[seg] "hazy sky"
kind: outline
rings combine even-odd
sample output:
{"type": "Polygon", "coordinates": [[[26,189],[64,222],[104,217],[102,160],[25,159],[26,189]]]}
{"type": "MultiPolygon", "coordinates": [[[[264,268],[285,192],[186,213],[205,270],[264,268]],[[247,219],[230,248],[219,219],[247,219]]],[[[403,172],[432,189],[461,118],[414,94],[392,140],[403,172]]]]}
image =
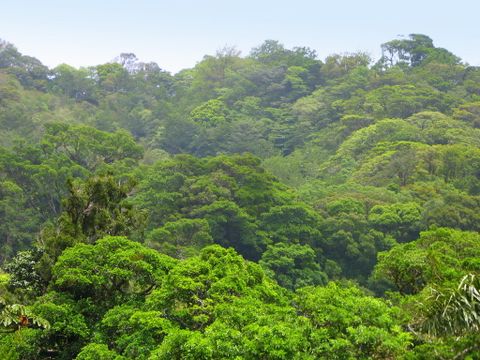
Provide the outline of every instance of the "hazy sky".
{"type": "Polygon", "coordinates": [[[268,39],[278,40],[288,47],[307,46],[316,50],[322,60],[328,54],[360,50],[369,52],[373,57],[378,57],[381,43],[411,33],[422,33],[432,37],[436,46],[445,47],[472,65],[480,65],[480,28],[478,21],[480,10],[480,0],[458,0],[454,1],[438,0],[400,0],[394,1],[380,0],[332,0],[328,1],[298,0],[291,1],[275,0],[243,0],[239,1],[217,0],[180,0],[172,1],[156,0],[0,0],[0,38],[15,44],[22,53],[34,56],[50,67],[65,63],[76,66],[88,66],[108,62],[122,52],[133,52],[143,61],[155,61],[164,69],[175,72],[183,68],[194,66],[206,54],[215,54],[216,50],[226,45],[235,46],[246,56],[250,49],[268,39]]]}

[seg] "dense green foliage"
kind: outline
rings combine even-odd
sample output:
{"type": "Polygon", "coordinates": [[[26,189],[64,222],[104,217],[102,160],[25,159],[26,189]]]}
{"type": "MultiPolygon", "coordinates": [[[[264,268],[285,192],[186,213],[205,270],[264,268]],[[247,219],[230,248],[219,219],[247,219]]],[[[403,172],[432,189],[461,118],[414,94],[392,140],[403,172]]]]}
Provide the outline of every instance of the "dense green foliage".
{"type": "Polygon", "coordinates": [[[243,57],[232,47],[204,57],[195,67],[172,75],[153,63],[143,63],[132,54],[122,54],[113,62],[79,70],[65,64],[49,69],[34,58],[20,54],[14,46],[0,40],[0,327],[0,358],[5,359],[152,359],[472,359],[480,357],[480,68],[469,65],[445,49],[435,47],[429,36],[411,33],[410,37],[381,44],[383,56],[375,64],[366,53],[334,54],[321,61],[309,47],[286,48],[277,41],[268,40],[243,57]]]}

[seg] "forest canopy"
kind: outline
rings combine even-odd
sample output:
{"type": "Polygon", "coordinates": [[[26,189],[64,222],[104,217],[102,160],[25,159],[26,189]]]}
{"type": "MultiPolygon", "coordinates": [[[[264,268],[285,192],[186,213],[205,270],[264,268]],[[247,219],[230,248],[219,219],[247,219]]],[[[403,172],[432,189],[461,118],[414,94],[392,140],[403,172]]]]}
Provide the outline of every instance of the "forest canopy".
{"type": "Polygon", "coordinates": [[[446,49],[436,47],[432,39],[420,33],[381,44],[382,57],[373,60],[366,52],[333,54],[321,60],[313,49],[300,46],[289,49],[277,40],[266,40],[245,56],[229,46],[205,57],[192,68],[171,74],[155,63],[145,63],[129,52],[106,64],[76,68],[65,63],[51,69],[6,41],[0,40],[0,351],[1,359],[107,359],[472,359],[480,357],[480,67],[469,65],[446,49]]]}

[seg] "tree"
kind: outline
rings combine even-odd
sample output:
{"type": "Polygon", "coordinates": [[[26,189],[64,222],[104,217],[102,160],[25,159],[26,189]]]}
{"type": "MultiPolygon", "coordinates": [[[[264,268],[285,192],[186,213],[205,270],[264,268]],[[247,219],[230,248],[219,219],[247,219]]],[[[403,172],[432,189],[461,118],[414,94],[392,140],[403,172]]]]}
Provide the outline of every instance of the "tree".
{"type": "Polygon", "coordinates": [[[237,298],[248,296],[259,296],[267,301],[275,302],[279,298],[281,293],[264,274],[259,265],[246,261],[232,249],[226,249],[216,245],[212,245],[203,249],[198,256],[187,259],[174,268],[169,273],[163,282],[161,288],[154,290],[147,300],[147,306],[151,309],[163,309],[164,317],[184,328],[195,330],[203,329],[215,320],[216,308],[223,303],[229,303],[237,298]]]}
{"type": "Polygon", "coordinates": [[[76,359],[81,360],[97,359],[100,360],[121,360],[122,357],[112,351],[108,349],[108,345],[91,343],[86,346],[82,348],[81,352],[77,355],[76,359]]]}
{"type": "Polygon", "coordinates": [[[354,69],[358,67],[366,67],[371,63],[372,59],[367,53],[363,52],[355,52],[357,53],[336,54],[330,55],[325,59],[325,63],[321,70],[322,75],[328,79],[333,79],[341,77],[347,74],[354,69]]]}
{"type": "Polygon", "coordinates": [[[405,244],[396,245],[391,250],[379,254],[378,263],[375,268],[375,276],[389,279],[401,294],[418,294],[425,286],[435,284],[439,285],[446,284],[452,281],[458,281],[464,276],[466,271],[476,271],[480,268],[476,257],[480,255],[479,234],[475,232],[469,232],[445,228],[438,229],[421,232],[418,240],[405,244]]]}
{"type": "Polygon", "coordinates": [[[363,294],[361,290],[351,285],[342,286],[335,283],[330,283],[324,287],[308,287],[297,290],[295,301],[297,311],[312,324],[310,349],[312,355],[317,358],[343,359],[348,358],[394,358],[403,354],[410,344],[411,338],[410,334],[401,330],[398,322],[395,308],[391,308],[381,299],[377,299],[363,294]]]}
{"type": "Polygon", "coordinates": [[[48,68],[42,64],[39,60],[33,57],[22,55],[15,46],[1,39],[0,40],[0,69],[4,69],[13,74],[14,74],[23,86],[44,90],[47,80],[48,68]]]}
{"type": "Polygon", "coordinates": [[[246,212],[233,202],[222,200],[202,207],[191,213],[197,218],[203,218],[208,221],[211,231],[212,237],[216,243],[226,247],[232,247],[237,251],[248,259],[255,260],[259,258],[265,247],[266,243],[265,239],[257,233],[257,226],[253,220],[246,212]]]}
{"type": "Polygon", "coordinates": [[[28,207],[26,194],[18,185],[11,181],[0,181],[0,218],[2,218],[0,225],[0,243],[2,255],[0,257],[0,261],[3,262],[8,258],[12,256],[14,252],[26,247],[32,243],[32,234],[38,225],[38,220],[34,211],[28,207]]]}
{"type": "Polygon", "coordinates": [[[419,319],[419,323],[415,324],[418,329],[427,334],[435,336],[455,335],[459,336],[477,333],[480,328],[480,320],[478,316],[480,309],[480,297],[478,279],[476,275],[472,274],[467,274],[461,280],[455,288],[445,289],[441,289],[429,288],[430,295],[425,299],[425,303],[418,304],[421,314],[417,314],[417,319],[419,319]]]}
{"type": "Polygon", "coordinates": [[[210,233],[210,227],[208,221],[204,219],[180,219],[173,222],[168,222],[161,228],[154,229],[147,235],[146,244],[153,248],[158,250],[163,253],[178,259],[181,259],[195,255],[204,247],[213,243],[213,239],[210,233]]]}
{"type": "Polygon", "coordinates": [[[310,285],[324,285],[327,281],[327,277],[325,273],[321,271],[320,265],[316,261],[316,256],[315,251],[308,245],[277,243],[276,244],[268,246],[259,263],[270,277],[276,280],[282,286],[288,289],[293,290],[310,285]]]}
{"type": "Polygon", "coordinates": [[[407,185],[409,180],[416,168],[416,163],[417,163],[415,150],[409,147],[405,149],[400,149],[396,151],[393,155],[391,159],[390,165],[396,173],[396,174],[399,179],[400,185],[403,186],[407,185]]]}
{"type": "MultiPolygon", "coordinates": [[[[64,251],[55,264],[52,270],[52,283],[55,289],[69,294],[77,300],[89,298],[94,299],[101,310],[126,301],[131,298],[148,295],[157,286],[162,283],[163,277],[175,266],[175,260],[167,256],[147,248],[124,237],[115,237],[111,236],[98,240],[95,245],[79,244],[64,251]]],[[[91,316],[98,316],[98,314],[91,314],[91,316]]]]}
{"type": "Polygon", "coordinates": [[[98,83],[103,90],[107,93],[118,92],[123,92],[127,91],[127,87],[129,75],[126,69],[124,69],[122,65],[117,63],[106,63],[108,64],[99,65],[94,69],[98,78],[98,83]]]}
{"type": "Polygon", "coordinates": [[[399,242],[406,242],[414,240],[418,237],[419,233],[422,228],[421,219],[422,221],[422,208],[416,203],[399,204],[385,205],[377,205],[372,208],[369,215],[369,222],[377,229],[385,233],[390,234],[399,242]]]}
{"type": "Polygon", "coordinates": [[[308,245],[316,249],[321,248],[323,244],[323,239],[320,229],[322,222],[322,217],[309,207],[302,204],[290,204],[271,208],[269,212],[263,214],[261,219],[262,227],[266,232],[270,240],[274,243],[280,242],[297,244],[308,245]]]}
{"type": "Polygon", "coordinates": [[[227,119],[227,109],[222,101],[217,99],[213,99],[204,103],[192,110],[190,114],[190,119],[195,122],[205,127],[210,127],[217,126],[228,120],[227,119]]]}
{"type": "Polygon", "coordinates": [[[70,125],[62,123],[53,123],[46,126],[46,132],[42,144],[44,151],[50,151],[64,154],[74,162],[90,170],[95,170],[104,163],[108,164],[128,158],[139,160],[143,154],[143,150],[141,146],[137,145],[131,135],[123,130],[119,130],[112,134],[98,130],[92,127],[83,125],[70,125]]]}
{"type": "Polygon", "coordinates": [[[18,252],[14,258],[4,266],[9,275],[8,287],[17,294],[15,295],[22,298],[24,297],[28,298],[38,296],[44,293],[48,284],[42,276],[39,267],[40,260],[44,254],[43,250],[39,248],[33,248],[35,249],[18,252]]]}
{"type": "Polygon", "coordinates": [[[129,235],[141,230],[144,219],[143,213],[139,211],[126,201],[129,193],[133,187],[132,183],[117,183],[112,175],[108,174],[89,178],[85,183],[77,183],[69,182],[69,195],[64,204],[64,211],[58,220],[57,230],[47,228],[41,242],[46,248],[50,256],[58,256],[66,247],[71,246],[78,242],[94,243],[97,239],[107,235],[129,235]]]}
{"type": "Polygon", "coordinates": [[[419,66],[429,61],[436,61],[457,64],[460,59],[451,53],[444,49],[434,47],[432,39],[426,35],[420,34],[410,34],[407,39],[397,40],[393,40],[386,43],[382,44],[382,57],[380,61],[387,65],[392,66],[398,63],[405,63],[413,67],[419,66]]]}
{"type": "Polygon", "coordinates": [[[84,68],[78,70],[66,64],[61,64],[52,70],[51,74],[52,78],[49,84],[53,92],[61,93],[68,97],[72,98],[76,101],[87,101],[95,104],[99,104],[95,97],[95,84],[92,72],[84,68]]]}
{"type": "Polygon", "coordinates": [[[23,305],[19,304],[6,304],[4,300],[0,297],[0,316],[1,332],[13,332],[28,328],[38,328],[49,329],[50,325],[48,321],[39,316],[34,315],[31,310],[23,305]]]}
{"type": "Polygon", "coordinates": [[[464,121],[470,124],[476,128],[480,128],[480,102],[469,103],[463,104],[454,110],[454,115],[453,113],[454,118],[464,121]]]}

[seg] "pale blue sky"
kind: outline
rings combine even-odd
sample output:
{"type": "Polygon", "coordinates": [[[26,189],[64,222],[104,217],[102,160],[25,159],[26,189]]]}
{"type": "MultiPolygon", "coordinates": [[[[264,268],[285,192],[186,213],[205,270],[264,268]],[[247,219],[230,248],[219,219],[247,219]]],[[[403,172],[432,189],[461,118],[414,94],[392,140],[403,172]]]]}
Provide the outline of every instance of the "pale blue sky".
{"type": "Polygon", "coordinates": [[[288,47],[299,46],[308,46],[316,50],[322,60],[329,54],[363,50],[378,58],[381,43],[396,38],[399,34],[422,33],[432,37],[436,46],[445,47],[472,65],[480,65],[480,27],[478,21],[480,10],[480,0],[433,1],[411,0],[384,1],[376,0],[338,0],[324,1],[302,0],[287,1],[281,0],[244,0],[240,1],[216,0],[179,0],[175,1],[153,0],[0,0],[0,37],[15,44],[22,53],[34,56],[50,67],[64,62],[79,67],[108,62],[122,52],[134,52],[142,61],[155,61],[164,69],[175,72],[183,68],[194,66],[206,54],[213,54],[225,45],[236,46],[245,56],[252,47],[259,45],[266,39],[277,39],[288,47]]]}

